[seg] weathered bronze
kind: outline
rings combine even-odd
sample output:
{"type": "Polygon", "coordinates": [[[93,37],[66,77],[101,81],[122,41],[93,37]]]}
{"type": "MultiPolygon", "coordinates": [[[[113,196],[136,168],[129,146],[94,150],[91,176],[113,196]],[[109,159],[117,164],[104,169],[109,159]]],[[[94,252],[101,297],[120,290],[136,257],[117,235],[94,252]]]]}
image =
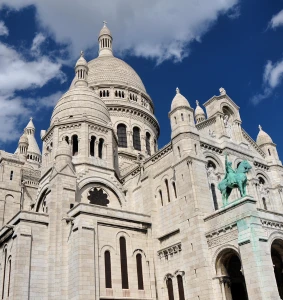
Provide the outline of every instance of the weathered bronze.
{"type": "Polygon", "coordinates": [[[224,178],[218,185],[218,189],[221,191],[223,203],[223,206],[226,206],[228,203],[228,199],[231,193],[233,188],[238,188],[240,192],[241,197],[242,197],[246,196],[246,192],[247,178],[246,173],[252,168],[248,161],[246,160],[242,161],[239,165],[237,169],[235,171],[232,167],[232,163],[228,161],[227,156],[227,154],[225,154],[225,165],[226,173],[224,178]]]}

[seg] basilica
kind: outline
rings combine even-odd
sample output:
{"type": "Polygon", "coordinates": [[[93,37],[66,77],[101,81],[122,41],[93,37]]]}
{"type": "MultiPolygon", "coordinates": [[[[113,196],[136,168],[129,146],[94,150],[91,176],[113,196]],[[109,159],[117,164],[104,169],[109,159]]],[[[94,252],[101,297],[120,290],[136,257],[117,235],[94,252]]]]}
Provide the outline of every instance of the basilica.
{"type": "Polygon", "coordinates": [[[20,138],[14,154],[0,150],[0,299],[27,300],[200,300],[283,300],[283,169],[273,139],[260,127],[256,141],[243,129],[239,106],[229,97],[224,88],[219,88],[219,95],[213,96],[204,103],[190,103],[177,87],[168,116],[171,126],[171,140],[162,148],[158,150],[159,124],[154,112],[158,101],[151,98],[138,74],[124,61],[114,56],[112,35],[105,23],[98,36],[99,53],[97,57],[87,63],[82,52],[75,66],[73,80],[68,91],[59,99],[52,113],[49,128],[40,131],[42,143],[39,147],[35,138],[35,127],[31,118],[20,138]],[[237,189],[233,189],[227,203],[223,201],[218,187],[226,172],[225,156],[231,171],[237,173],[243,160],[251,166],[247,174],[247,190],[244,196],[237,189]]]}

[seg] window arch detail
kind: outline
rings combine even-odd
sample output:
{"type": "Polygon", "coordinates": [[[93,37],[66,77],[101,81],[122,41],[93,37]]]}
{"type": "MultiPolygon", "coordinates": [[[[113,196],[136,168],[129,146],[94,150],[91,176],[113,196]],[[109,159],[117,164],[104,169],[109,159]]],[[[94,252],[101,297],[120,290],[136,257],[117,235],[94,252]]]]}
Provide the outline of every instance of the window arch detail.
{"type": "Polygon", "coordinates": [[[110,250],[109,252],[108,250],[104,252],[104,256],[105,270],[105,287],[108,288],[112,288],[112,282],[111,265],[111,257],[110,250]]]}
{"type": "Polygon", "coordinates": [[[141,151],[141,146],[140,133],[140,129],[138,127],[134,127],[133,130],[133,146],[135,150],[141,151]]]}
{"type": "Polygon", "coordinates": [[[127,258],[126,240],[123,236],[119,238],[120,248],[120,257],[121,273],[122,285],[122,289],[129,289],[128,279],[128,275],[127,258]]]}
{"type": "Polygon", "coordinates": [[[143,275],[142,260],[142,256],[139,252],[136,256],[136,261],[137,273],[138,285],[138,289],[140,290],[144,290],[143,275]]]}
{"type": "Polygon", "coordinates": [[[127,128],[125,124],[118,124],[117,128],[118,142],[118,146],[120,147],[127,148],[127,128]]]}

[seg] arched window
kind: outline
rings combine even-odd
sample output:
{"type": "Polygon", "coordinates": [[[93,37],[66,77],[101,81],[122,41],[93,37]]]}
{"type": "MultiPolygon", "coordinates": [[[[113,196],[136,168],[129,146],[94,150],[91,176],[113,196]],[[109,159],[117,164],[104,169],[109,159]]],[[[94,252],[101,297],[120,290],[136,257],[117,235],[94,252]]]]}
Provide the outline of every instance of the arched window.
{"type": "Polygon", "coordinates": [[[121,98],[121,91],[119,91],[119,92],[118,95],[119,93],[119,98],[121,98]]]}
{"type": "Polygon", "coordinates": [[[146,149],[149,155],[151,155],[150,143],[151,137],[150,133],[148,131],[146,134],[146,149]]]}
{"type": "Polygon", "coordinates": [[[109,251],[105,251],[104,255],[105,265],[105,287],[108,288],[112,288],[112,284],[111,269],[111,258],[110,253],[109,251]]]}
{"type": "Polygon", "coordinates": [[[100,91],[100,97],[102,97],[102,91],[100,91]]]}
{"type": "Polygon", "coordinates": [[[269,156],[271,156],[271,152],[269,148],[268,150],[269,156]]]}
{"type": "Polygon", "coordinates": [[[265,210],[267,210],[267,207],[266,200],[263,196],[262,200],[263,204],[265,210]]]}
{"type": "Polygon", "coordinates": [[[11,171],[10,174],[10,180],[13,180],[13,171],[11,171]]]}
{"type": "Polygon", "coordinates": [[[67,136],[66,135],[65,140],[67,143],[68,145],[69,143],[69,137],[67,136]]]}
{"type": "Polygon", "coordinates": [[[103,157],[103,149],[104,139],[100,138],[99,140],[98,149],[98,157],[102,159],[103,157]]]}
{"type": "Polygon", "coordinates": [[[155,138],[154,141],[154,152],[157,152],[157,142],[155,138]]]}
{"type": "Polygon", "coordinates": [[[132,94],[130,92],[130,100],[132,100],[132,94]]]}
{"type": "Polygon", "coordinates": [[[144,289],[143,278],[142,260],[142,255],[140,253],[136,255],[136,261],[137,271],[138,287],[139,290],[143,290],[144,289]]]}
{"type": "Polygon", "coordinates": [[[166,283],[167,285],[168,295],[168,299],[170,300],[174,300],[173,284],[173,283],[171,278],[168,278],[166,283]]]}
{"type": "Polygon", "coordinates": [[[124,92],[122,90],[122,98],[124,98],[124,92]]]}
{"type": "Polygon", "coordinates": [[[177,146],[178,152],[179,157],[181,158],[181,151],[179,146],[177,146]]]}
{"type": "Polygon", "coordinates": [[[140,152],[141,148],[140,133],[140,129],[138,127],[134,127],[133,130],[133,146],[135,150],[139,150],[140,152]]]}
{"type": "Polygon", "coordinates": [[[122,124],[118,124],[117,128],[118,142],[118,146],[120,147],[127,148],[127,129],[126,125],[122,124]]]}
{"type": "Polygon", "coordinates": [[[4,299],[5,289],[5,282],[6,272],[7,256],[7,247],[4,251],[4,268],[3,275],[2,290],[2,299],[4,299]]]}
{"type": "Polygon", "coordinates": [[[107,90],[107,97],[109,97],[109,90],[107,90]]]}
{"type": "Polygon", "coordinates": [[[215,210],[218,210],[218,206],[217,197],[216,195],[215,184],[212,183],[211,186],[211,190],[214,206],[215,210]]]}
{"type": "Polygon", "coordinates": [[[195,149],[195,153],[197,156],[197,146],[198,145],[194,144],[195,149]]]}
{"type": "Polygon", "coordinates": [[[118,97],[118,93],[116,89],[115,93],[115,97],[118,97]]]}
{"type": "Polygon", "coordinates": [[[103,92],[103,97],[105,97],[106,96],[105,89],[103,92]]]}
{"type": "Polygon", "coordinates": [[[94,156],[95,152],[95,143],[96,137],[95,136],[91,136],[90,145],[90,156],[94,156]]]}
{"type": "Polygon", "coordinates": [[[174,120],[175,118],[175,124],[177,124],[177,119],[175,115],[174,120]]]}
{"type": "Polygon", "coordinates": [[[120,255],[121,271],[122,285],[122,289],[128,289],[129,287],[128,280],[128,276],[127,259],[126,241],[127,240],[123,237],[120,237],[120,255]]]}
{"type": "Polygon", "coordinates": [[[77,156],[78,154],[78,137],[77,135],[73,135],[72,138],[72,154],[73,156],[77,156]]]}
{"type": "Polygon", "coordinates": [[[175,183],[173,180],[172,184],[174,192],[175,198],[177,198],[177,192],[175,183]]]}
{"type": "Polygon", "coordinates": [[[170,202],[170,197],[169,188],[168,181],[169,180],[165,179],[165,182],[167,193],[168,202],[170,202]]]}
{"type": "Polygon", "coordinates": [[[10,288],[11,274],[11,257],[9,260],[9,266],[8,281],[8,298],[10,294],[10,288]]]}
{"type": "Polygon", "coordinates": [[[159,190],[160,201],[162,206],[163,206],[163,199],[162,192],[163,191],[159,190]]]}
{"type": "Polygon", "coordinates": [[[181,275],[177,275],[178,290],[179,294],[179,300],[185,300],[184,289],[183,283],[183,279],[181,275]]]}
{"type": "Polygon", "coordinates": [[[181,120],[184,121],[184,117],[182,112],[181,115],[181,120]]]}

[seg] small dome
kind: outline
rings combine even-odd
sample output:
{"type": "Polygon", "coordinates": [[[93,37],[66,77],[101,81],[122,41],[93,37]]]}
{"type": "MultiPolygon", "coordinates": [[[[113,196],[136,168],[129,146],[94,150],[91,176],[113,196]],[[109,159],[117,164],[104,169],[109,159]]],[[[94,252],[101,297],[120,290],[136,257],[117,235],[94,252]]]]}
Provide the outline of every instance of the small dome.
{"type": "Polygon", "coordinates": [[[27,136],[25,132],[24,132],[22,136],[21,136],[19,140],[19,144],[24,144],[29,145],[29,141],[27,136]]]}
{"type": "Polygon", "coordinates": [[[82,66],[86,66],[87,68],[87,62],[84,57],[84,53],[85,52],[81,51],[80,57],[77,62],[75,66],[75,67],[82,66]]]}
{"type": "Polygon", "coordinates": [[[174,98],[173,99],[171,106],[171,111],[172,111],[178,107],[189,107],[190,109],[190,105],[187,99],[181,94],[180,95],[180,91],[178,87],[176,90],[176,94],[174,98]]]}
{"type": "Polygon", "coordinates": [[[196,106],[197,104],[195,111],[195,115],[196,117],[201,115],[205,116],[205,112],[204,111],[199,105],[199,101],[197,99],[196,102],[196,106]]]}
{"type": "Polygon", "coordinates": [[[100,31],[99,36],[99,37],[103,35],[107,35],[112,36],[110,31],[108,27],[107,28],[106,23],[104,20],[104,25],[100,31]]]}
{"type": "Polygon", "coordinates": [[[273,143],[273,142],[270,136],[264,131],[263,131],[261,126],[259,124],[259,128],[260,130],[258,134],[257,139],[256,141],[259,146],[269,143],[273,143]]]}
{"type": "Polygon", "coordinates": [[[91,121],[95,121],[104,125],[108,125],[110,122],[110,115],[108,110],[104,102],[96,95],[94,91],[87,87],[75,87],[64,94],[58,102],[55,107],[51,119],[51,126],[56,120],[65,121],[75,120],[79,118],[85,117],[91,121]]]}

